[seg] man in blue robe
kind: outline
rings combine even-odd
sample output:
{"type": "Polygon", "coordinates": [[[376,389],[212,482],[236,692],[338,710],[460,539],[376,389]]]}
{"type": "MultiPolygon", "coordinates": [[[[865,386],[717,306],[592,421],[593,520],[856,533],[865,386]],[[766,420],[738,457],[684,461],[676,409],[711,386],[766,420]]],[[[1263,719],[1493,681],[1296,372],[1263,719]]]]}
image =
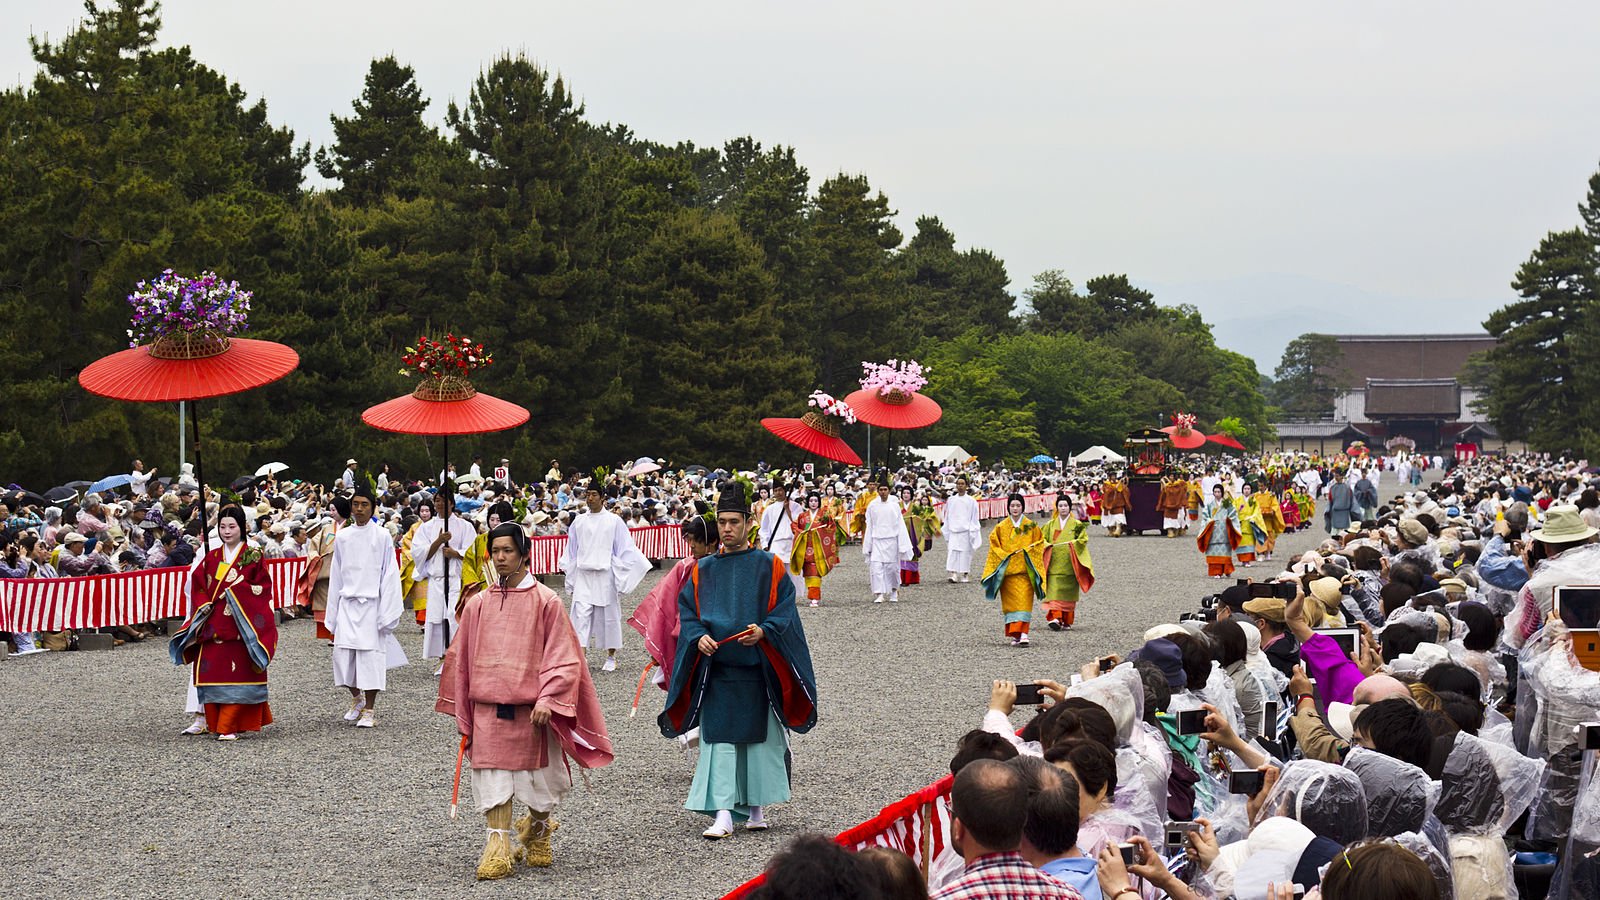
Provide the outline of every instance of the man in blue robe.
{"type": "Polygon", "coordinates": [[[715,817],[703,836],[720,840],[732,835],[736,819],[755,831],[770,827],[764,807],[790,799],[788,731],[808,732],[816,723],[816,688],[809,651],[795,604],[794,587],[783,562],[771,553],[749,547],[750,502],[741,485],[729,481],[723,485],[716,508],[721,552],[699,560],[679,594],[680,637],[665,710],[657,719],[663,735],[673,738],[699,726],[701,751],[685,808],[715,817]]]}

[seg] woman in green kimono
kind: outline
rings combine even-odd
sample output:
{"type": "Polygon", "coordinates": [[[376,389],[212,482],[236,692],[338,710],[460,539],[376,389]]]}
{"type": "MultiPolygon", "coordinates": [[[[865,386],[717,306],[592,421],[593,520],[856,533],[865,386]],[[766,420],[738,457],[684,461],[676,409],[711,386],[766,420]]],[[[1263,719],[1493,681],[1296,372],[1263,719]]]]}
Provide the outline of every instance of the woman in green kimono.
{"type": "Polygon", "coordinates": [[[1070,629],[1075,620],[1075,608],[1081,593],[1090,590],[1095,580],[1088,548],[1088,525],[1076,517],[1071,496],[1063,492],[1057,497],[1054,515],[1044,527],[1045,548],[1044,553],[1046,571],[1044,605],[1047,612],[1047,627],[1054,631],[1070,629]]]}

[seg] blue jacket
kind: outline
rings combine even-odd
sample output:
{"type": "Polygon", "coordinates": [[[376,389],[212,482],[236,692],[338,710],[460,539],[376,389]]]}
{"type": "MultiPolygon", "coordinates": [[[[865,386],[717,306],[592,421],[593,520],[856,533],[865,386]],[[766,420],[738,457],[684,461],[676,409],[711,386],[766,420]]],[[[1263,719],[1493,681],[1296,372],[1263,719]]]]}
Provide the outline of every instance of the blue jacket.
{"type": "Polygon", "coordinates": [[[1510,553],[1503,537],[1495,534],[1484,545],[1477,566],[1478,575],[1490,585],[1507,591],[1516,592],[1526,583],[1529,577],[1526,566],[1520,557],[1510,553]]]}

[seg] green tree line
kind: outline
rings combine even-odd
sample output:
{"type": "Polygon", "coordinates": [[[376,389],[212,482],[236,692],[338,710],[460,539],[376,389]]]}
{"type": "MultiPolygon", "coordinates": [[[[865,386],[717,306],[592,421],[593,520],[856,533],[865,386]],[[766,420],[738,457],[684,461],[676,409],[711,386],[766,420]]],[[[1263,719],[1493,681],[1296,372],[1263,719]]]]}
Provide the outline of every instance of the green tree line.
{"type": "Polygon", "coordinates": [[[569,466],[647,454],[715,466],[803,458],[759,427],[762,415],[800,415],[812,389],[849,394],[864,360],[915,357],[933,368],[928,392],[946,406],[944,422],[897,442],[952,441],[990,460],[1080,449],[1185,409],[1255,441],[1270,429],[1258,374],[1249,359],[1219,348],[1195,309],[1162,306],[1120,274],[1089,279],[1080,291],[1059,270],[1040,273],[1018,303],[1003,261],[987,249],[957,249],[956,236],[934,215],[920,217],[909,240],[893,223],[898,212],[864,174],[839,174],[815,184],[793,149],[741,137],[714,148],[644,139],[622,124],[593,122],[566,82],[518,54],[496,57],[434,126],[412,68],[391,57],[372,60],[361,95],[333,122],[333,143],[315,150],[269,118],[266,105],[183,48],[159,45],[159,5],[148,0],[87,3],[83,23],[58,41],[29,38],[38,71],[30,84],[0,93],[0,350],[7,361],[0,438],[1,475],[30,487],[124,470],[131,454],[170,461],[175,452],[176,408],[111,402],[85,394],[75,376],[90,361],[126,346],[127,292],[163,270],[214,270],[256,292],[251,336],[288,343],[302,355],[299,369],[279,384],[201,405],[208,463],[229,473],[273,457],[305,477],[331,479],[349,454],[417,474],[438,470],[439,442],[377,432],[361,425],[358,413],[413,386],[398,374],[398,352],[420,334],[464,333],[494,349],[497,363],[476,379],[481,389],[531,408],[532,422],[517,431],[454,441],[453,456],[510,456],[523,474],[557,457],[569,466]]]}

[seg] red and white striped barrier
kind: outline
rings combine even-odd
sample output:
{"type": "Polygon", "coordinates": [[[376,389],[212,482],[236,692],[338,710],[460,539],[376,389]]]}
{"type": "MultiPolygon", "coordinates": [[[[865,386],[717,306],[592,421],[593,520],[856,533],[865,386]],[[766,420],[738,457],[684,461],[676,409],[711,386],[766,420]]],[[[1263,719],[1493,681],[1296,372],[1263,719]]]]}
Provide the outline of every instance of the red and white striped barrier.
{"type": "MultiPolygon", "coordinates": [[[[835,842],[853,853],[872,847],[887,847],[906,853],[926,876],[934,860],[938,859],[948,845],[951,826],[950,799],[953,777],[946,775],[938,781],[886,807],[876,817],[836,835],[835,842]]],[[[764,875],[758,875],[723,896],[722,900],[738,900],[747,896],[764,881],[764,875]]]]}
{"type": "MultiPolygon", "coordinates": [[[[998,519],[1007,515],[1008,498],[1004,497],[978,499],[980,519],[998,519]]],[[[1052,494],[1031,494],[1023,496],[1025,513],[1047,512],[1052,509],[1056,495],[1052,494]]]]}
{"type": "MultiPolygon", "coordinates": [[[[690,553],[680,525],[659,525],[630,529],[630,533],[638,549],[648,558],[653,560],[682,558],[690,553]]],[[[559,564],[566,547],[567,538],[563,536],[546,536],[532,538],[530,550],[530,572],[535,575],[550,574],[560,571],[559,564]]]]}
{"type": "MultiPolygon", "coordinates": [[[[980,520],[988,520],[1001,518],[1007,515],[1006,506],[1009,498],[1003,497],[977,499],[980,520]]],[[[1057,494],[1048,494],[1029,494],[1023,496],[1026,513],[1051,512],[1057,494]]],[[[939,500],[933,505],[942,514],[944,502],[939,500]]]]}
{"type": "MultiPolygon", "coordinates": [[[[0,580],[0,631],[52,631],[109,627],[155,621],[170,617],[181,618],[189,613],[187,590],[190,571],[183,566],[116,574],[46,579],[0,580]]],[[[265,563],[273,584],[272,598],[275,609],[293,602],[294,585],[305,564],[305,558],[266,559],[265,563]]]]}
{"type": "MultiPolygon", "coordinates": [[[[177,567],[124,573],[71,578],[0,580],[0,632],[99,628],[148,622],[170,617],[181,618],[188,614],[188,569],[177,567]]],[[[630,530],[637,546],[649,559],[674,559],[689,555],[687,544],[678,526],[662,525],[630,530]]],[[[264,560],[273,584],[272,599],[274,609],[292,605],[296,583],[306,563],[305,557],[264,560]]],[[[565,536],[537,537],[531,543],[530,571],[534,574],[556,573],[567,541],[565,536]]]]}

